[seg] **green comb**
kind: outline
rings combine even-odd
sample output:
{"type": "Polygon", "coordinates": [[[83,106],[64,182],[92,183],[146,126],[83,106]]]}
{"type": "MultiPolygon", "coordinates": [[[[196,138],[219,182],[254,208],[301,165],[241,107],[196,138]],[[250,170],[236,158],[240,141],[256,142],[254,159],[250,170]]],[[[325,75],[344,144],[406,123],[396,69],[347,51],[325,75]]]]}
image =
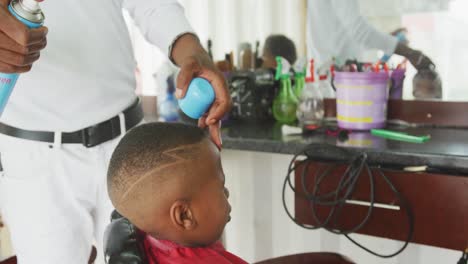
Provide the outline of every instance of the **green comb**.
{"type": "Polygon", "coordinates": [[[371,132],[372,135],[385,138],[388,139],[407,142],[414,143],[424,143],[430,140],[430,135],[422,136],[418,136],[410,135],[405,133],[392,131],[381,129],[372,129],[371,132]]]}

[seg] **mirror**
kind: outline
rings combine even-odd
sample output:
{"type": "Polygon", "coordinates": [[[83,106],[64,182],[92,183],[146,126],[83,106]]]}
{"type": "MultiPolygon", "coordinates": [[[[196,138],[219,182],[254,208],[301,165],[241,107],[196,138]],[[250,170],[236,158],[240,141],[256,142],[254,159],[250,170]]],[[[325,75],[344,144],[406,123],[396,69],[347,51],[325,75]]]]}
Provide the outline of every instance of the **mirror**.
{"type": "MultiPolygon", "coordinates": [[[[298,59],[311,52],[307,47],[310,31],[307,25],[308,7],[316,7],[321,2],[340,4],[354,2],[358,7],[357,11],[374,30],[388,35],[397,29],[406,28],[405,36],[411,48],[421,51],[433,61],[442,84],[442,101],[468,101],[468,74],[465,74],[465,65],[468,61],[468,19],[466,12],[468,8],[468,1],[464,0],[295,0],[288,1],[276,0],[179,0],[185,8],[186,15],[206,48],[210,39],[213,58],[218,61],[223,61],[232,51],[234,63],[239,64],[240,51],[244,46],[240,43],[250,43],[253,54],[257,53],[261,57],[266,38],[273,34],[283,34],[295,43],[298,59]],[[257,40],[260,44],[257,51],[256,46],[257,40]]],[[[166,59],[151,46],[139,44],[143,37],[134,37],[137,56],[143,77],[146,86],[158,86],[152,81],[154,72],[160,72],[161,61],[166,59]]],[[[406,100],[414,100],[413,79],[417,70],[408,62],[402,98],[406,100]]],[[[384,55],[381,50],[369,48],[347,59],[360,58],[367,61],[376,62],[384,55]]],[[[388,62],[389,66],[397,66],[404,58],[394,54],[388,62]]],[[[324,19],[315,23],[320,26],[329,23],[324,19]]],[[[347,41],[338,45],[350,45],[347,41]]],[[[330,37],[334,32],[329,28],[330,37]]],[[[329,38],[325,34],[324,42],[329,38]]],[[[327,13],[334,13],[328,9],[327,13]]]]}
{"type": "MultiPolygon", "coordinates": [[[[412,48],[420,50],[432,59],[442,82],[442,96],[444,101],[468,101],[468,76],[464,72],[464,66],[468,59],[468,17],[464,11],[468,9],[468,1],[462,0],[383,0],[376,1],[369,0],[360,0],[362,14],[366,14],[369,23],[384,32],[391,32],[398,28],[407,28],[409,44],[412,48]]],[[[413,87],[413,77],[416,73],[415,67],[408,67],[404,84],[404,88],[413,87]]],[[[411,89],[404,89],[403,98],[407,100],[414,99],[411,89]]],[[[395,56],[389,62],[395,64],[402,60],[402,56],[395,56]]]]}

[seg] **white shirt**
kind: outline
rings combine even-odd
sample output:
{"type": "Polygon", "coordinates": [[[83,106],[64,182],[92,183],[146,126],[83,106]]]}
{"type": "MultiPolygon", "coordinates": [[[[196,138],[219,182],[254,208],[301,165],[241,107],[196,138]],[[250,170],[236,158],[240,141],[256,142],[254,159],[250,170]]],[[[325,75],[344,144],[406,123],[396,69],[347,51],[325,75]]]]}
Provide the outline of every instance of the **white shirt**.
{"type": "Polygon", "coordinates": [[[184,15],[184,10],[176,0],[62,0],[58,1],[45,1],[41,5],[46,17],[45,25],[49,28],[48,46],[41,54],[40,60],[33,65],[32,71],[21,75],[0,121],[12,126],[30,130],[72,132],[111,118],[124,110],[135,100],[135,63],[132,46],[122,12],[122,8],[127,9],[134,19],[147,39],[160,48],[167,54],[170,46],[177,36],[185,32],[193,32],[184,15]]]}
{"type": "Polygon", "coordinates": [[[360,14],[360,9],[358,0],[308,0],[307,37],[307,42],[308,56],[316,60],[316,65],[320,67],[323,64],[335,57],[343,60],[357,58],[359,61],[364,51],[374,49],[381,50],[386,54],[393,54],[397,45],[397,39],[389,34],[381,32],[367,22],[365,18],[360,14]]]}

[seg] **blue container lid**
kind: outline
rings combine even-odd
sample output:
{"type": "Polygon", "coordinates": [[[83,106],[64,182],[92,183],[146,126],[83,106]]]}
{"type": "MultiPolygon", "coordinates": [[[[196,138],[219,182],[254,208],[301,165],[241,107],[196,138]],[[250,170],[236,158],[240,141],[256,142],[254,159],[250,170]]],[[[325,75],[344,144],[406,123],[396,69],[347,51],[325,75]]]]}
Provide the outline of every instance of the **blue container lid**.
{"type": "Polygon", "coordinates": [[[182,111],[188,116],[194,119],[198,119],[204,115],[215,100],[215,93],[213,88],[209,82],[206,79],[197,77],[192,80],[188,88],[186,95],[183,99],[179,100],[179,106],[182,111]]]}

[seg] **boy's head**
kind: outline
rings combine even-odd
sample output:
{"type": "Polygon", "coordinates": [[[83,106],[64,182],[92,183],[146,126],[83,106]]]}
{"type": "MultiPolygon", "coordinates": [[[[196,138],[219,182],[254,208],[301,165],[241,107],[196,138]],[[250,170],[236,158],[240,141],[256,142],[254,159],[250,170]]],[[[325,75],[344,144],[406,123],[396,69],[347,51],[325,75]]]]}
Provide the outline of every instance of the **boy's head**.
{"type": "Polygon", "coordinates": [[[127,218],[140,229],[158,239],[170,240],[185,246],[207,246],[217,241],[220,237],[226,224],[230,219],[230,206],[227,200],[229,195],[227,190],[224,186],[224,175],[221,164],[219,152],[217,148],[203,131],[197,127],[179,124],[159,123],[151,123],[134,128],[125,135],[113,153],[109,166],[108,177],[108,189],[110,198],[117,211],[127,218]]]}
{"type": "Polygon", "coordinates": [[[263,62],[262,67],[265,68],[276,68],[277,63],[275,58],[278,56],[284,57],[292,65],[294,64],[297,58],[296,46],[292,40],[287,37],[283,35],[270,35],[266,40],[264,45],[262,58],[263,62]]]}

